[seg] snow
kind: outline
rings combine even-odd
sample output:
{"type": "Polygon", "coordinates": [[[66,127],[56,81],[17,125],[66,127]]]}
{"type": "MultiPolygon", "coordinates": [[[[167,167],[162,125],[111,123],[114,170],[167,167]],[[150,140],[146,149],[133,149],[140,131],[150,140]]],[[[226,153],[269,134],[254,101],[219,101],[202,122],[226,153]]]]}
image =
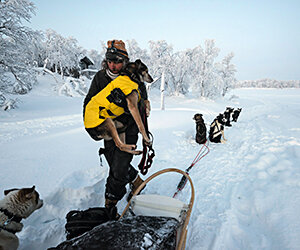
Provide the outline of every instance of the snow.
{"type": "Polygon", "coordinates": [[[146,233],[144,236],[144,240],[142,245],[143,249],[142,247],[143,250],[145,246],[146,248],[146,249],[152,246],[152,238],[150,234],[146,233]]]}
{"type": "MultiPolygon", "coordinates": [[[[299,218],[300,194],[300,89],[234,89],[222,99],[215,101],[188,96],[166,97],[164,111],[160,110],[160,94],[156,91],[151,89],[150,97],[152,105],[149,127],[154,136],[154,147],[156,155],[152,166],[145,178],[162,169],[172,167],[184,170],[189,167],[201,147],[195,143],[195,124],[192,118],[195,113],[202,113],[208,127],[217,114],[223,112],[227,106],[243,108],[237,123],[225,130],[226,144],[209,144],[210,152],[194,166],[190,172],[196,191],[196,195],[191,219],[189,224],[186,249],[300,249],[300,223],[299,218]]],[[[44,206],[24,221],[24,229],[19,234],[21,250],[45,249],[57,245],[65,239],[64,228],[67,211],[104,205],[104,190],[108,169],[106,161],[100,166],[98,150],[102,143],[93,141],[84,130],[82,119],[82,109],[83,97],[69,97],[59,96],[53,91],[55,82],[52,76],[39,76],[39,83],[30,94],[19,97],[19,109],[0,113],[0,139],[1,151],[0,156],[1,176],[0,189],[3,197],[3,190],[16,187],[29,187],[35,184],[44,202],[44,206]]],[[[156,177],[147,186],[144,192],[172,196],[181,177],[176,172],[156,177]]],[[[185,202],[189,201],[190,189],[187,185],[177,198],[185,202]]],[[[124,198],[118,205],[119,213],[124,209],[126,202],[124,198]]],[[[140,156],[134,156],[133,165],[139,164],[140,156]]],[[[145,234],[144,247],[149,246],[149,238],[145,234]]],[[[142,148],[139,141],[138,148],[142,148]]]]}

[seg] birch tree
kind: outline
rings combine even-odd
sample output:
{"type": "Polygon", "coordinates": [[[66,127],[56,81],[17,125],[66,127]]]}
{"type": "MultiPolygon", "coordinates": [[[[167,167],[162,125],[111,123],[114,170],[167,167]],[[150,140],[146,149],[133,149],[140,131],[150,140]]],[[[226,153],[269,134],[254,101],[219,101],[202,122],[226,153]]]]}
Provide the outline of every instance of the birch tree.
{"type": "Polygon", "coordinates": [[[36,81],[36,74],[33,69],[32,52],[33,51],[32,46],[34,40],[38,39],[39,33],[34,31],[23,25],[23,22],[29,22],[34,13],[35,7],[33,3],[27,0],[2,0],[0,3],[0,77],[0,85],[1,99],[0,106],[6,110],[16,107],[16,101],[9,97],[10,94],[26,94],[32,89],[33,85],[36,81]]]}
{"type": "Polygon", "coordinates": [[[160,78],[163,72],[165,72],[165,82],[168,87],[169,77],[169,73],[171,70],[173,62],[173,48],[170,44],[169,46],[166,41],[163,40],[155,42],[156,41],[149,41],[150,49],[150,59],[151,63],[149,66],[148,64],[152,77],[156,78],[160,78]]]}
{"type": "Polygon", "coordinates": [[[11,0],[2,0],[0,3],[0,78],[0,88],[3,92],[11,93],[24,94],[31,90],[36,79],[34,71],[32,69],[32,61],[31,63],[32,49],[31,43],[38,34],[38,33],[23,25],[23,22],[29,22],[34,12],[35,7],[30,1],[22,0],[15,1],[11,0]],[[7,77],[7,73],[13,76],[13,78],[7,77]]]}
{"type": "Polygon", "coordinates": [[[69,73],[69,71],[74,68],[79,68],[79,62],[82,56],[82,50],[77,44],[77,40],[71,37],[65,38],[53,30],[49,29],[46,32],[46,39],[45,43],[46,49],[46,58],[45,62],[48,69],[54,68],[54,70],[57,74],[59,72],[63,79],[64,72],[69,73]]]}
{"type": "Polygon", "coordinates": [[[194,49],[192,54],[194,67],[192,71],[193,79],[192,85],[193,89],[200,92],[200,96],[205,97],[210,97],[214,95],[213,91],[217,89],[219,84],[220,80],[215,70],[215,59],[218,57],[219,49],[215,47],[215,43],[214,40],[205,40],[205,49],[203,50],[201,46],[198,46],[194,49]]]}
{"type": "Polygon", "coordinates": [[[131,61],[135,61],[136,59],[140,59],[147,65],[149,64],[150,60],[150,58],[148,54],[146,49],[141,49],[136,41],[137,40],[131,39],[133,40],[127,40],[126,43],[126,47],[130,60],[131,61]]]}
{"type": "Polygon", "coordinates": [[[227,93],[230,88],[234,88],[233,87],[236,81],[235,76],[236,69],[235,66],[231,62],[234,56],[234,54],[233,53],[229,53],[222,61],[222,62],[217,64],[216,67],[217,70],[219,75],[220,75],[222,80],[222,85],[221,94],[223,97],[227,93]]]}
{"type": "Polygon", "coordinates": [[[170,79],[171,83],[173,84],[173,88],[174,92],[176,95],[181,94],[185,94],[188,92],[189,84],[189,79],[190,71],[193,67],[192,62],[192,51],[189,49],[187,50],[175,53],[173,57],[173,62],[171,65],[171,70],[169,71],[170,79]]]}

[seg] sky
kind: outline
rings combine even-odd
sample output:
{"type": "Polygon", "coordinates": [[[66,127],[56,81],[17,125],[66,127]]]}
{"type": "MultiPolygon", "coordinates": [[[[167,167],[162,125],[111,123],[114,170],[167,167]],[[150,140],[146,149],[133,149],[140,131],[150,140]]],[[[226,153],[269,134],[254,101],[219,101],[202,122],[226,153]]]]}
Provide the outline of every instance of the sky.
{"type": "Polygon", "coordinates": [[[174,51],[180,51],[186,49],[191,49],[199,45],[204,46],[205,39],[214,39],[220,51],[218,61],[231,52],[235,55],[233,61],[237,70],[236,76],[238,80],[252,80],[266,78],[270,78],[278,80],[300,80],[300,1],[296,0],[197,0],[154,0],[150,1],[134,0],[123,1],[119,0],[112,1],[94,0],[83,1],[75,0],[64,0],[41,1],[33,0],[36,7],[36,15],[32,17],[29,27],[38,30],[52,29],[66,37],[75,37],[82,48],[101,50],[101,41],[115,39],[130,40],[134,38],[142,49],[149,49],[148,42],[153,41],[164,40],[169,44],[173,45],[174,51]]]}

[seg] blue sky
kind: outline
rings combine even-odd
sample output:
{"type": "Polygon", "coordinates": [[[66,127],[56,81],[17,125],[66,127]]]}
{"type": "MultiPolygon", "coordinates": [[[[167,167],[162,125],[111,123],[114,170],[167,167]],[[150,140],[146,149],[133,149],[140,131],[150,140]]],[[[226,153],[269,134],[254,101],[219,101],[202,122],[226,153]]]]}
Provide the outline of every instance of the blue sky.
{"type": "Polygon", "coordinates": [[[219,61],[228,53],[234,52],[235,56],[233,62],[238,70],[236,75],[239,80],[269,78],[280,80],[300,80],[300,1],[296,0],[209,0],[154,0],[150,1],[134,0],[117,0],[113,1],[91,0],[82,1],[76,0],[57,0],[47,1],[33,0],[36,7],[36,14],[31,21],[30,27],[37,30],[44,30],[51,28],[66,37],[72,36],[78,40],[79,45],[87,49],[95,49],[100,50],[100,41],[106,41],[112,39],[120,39],[124,40],[135,39],[141,48],[148,49],[148,41],[164,40],[173,45],[175,51],[193,48],[198,45],[203,45],[206,39],[215,39],[216,45],[220,50],[219,61]]]}

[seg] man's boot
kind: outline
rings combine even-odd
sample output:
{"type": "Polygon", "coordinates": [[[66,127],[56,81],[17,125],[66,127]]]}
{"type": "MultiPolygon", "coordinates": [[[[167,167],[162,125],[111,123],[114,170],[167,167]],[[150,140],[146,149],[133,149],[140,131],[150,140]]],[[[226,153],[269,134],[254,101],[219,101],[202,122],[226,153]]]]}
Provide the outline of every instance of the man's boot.
{"type": "MultiPolygon", "coordinates": [[[[133,194],[144,181],[141,179],[139,175],[138,174],[134,181],[131,182],[130,185],[131,190],[127,198],[128,203],[129,202],[133,195],[133,194]]],[[[139,195],[142,190],[138,193],[139,195]]],[[[143,190],[145,188],[144,186],[143,190]]]]}
{"type": "Polygon", "coordinates": [[[114,207],[115,207],[118,201],[119,200],[115,200],[105,199],[105,207],[109,209],[109,208],[114,207]]]}
{"type": "Polygon", "coordinates": [[[105,207],[108,213],[109,218],[111,219],[109,220],[118,220],[120,216],[117,211],[117,209],[116,205],[118,201],[119,200],[115,200],[105,199],[105,207]]]}

